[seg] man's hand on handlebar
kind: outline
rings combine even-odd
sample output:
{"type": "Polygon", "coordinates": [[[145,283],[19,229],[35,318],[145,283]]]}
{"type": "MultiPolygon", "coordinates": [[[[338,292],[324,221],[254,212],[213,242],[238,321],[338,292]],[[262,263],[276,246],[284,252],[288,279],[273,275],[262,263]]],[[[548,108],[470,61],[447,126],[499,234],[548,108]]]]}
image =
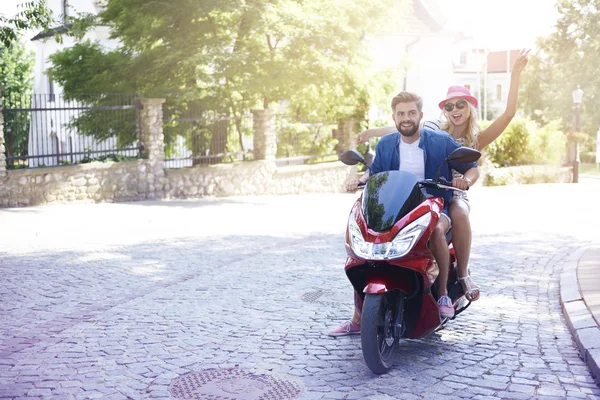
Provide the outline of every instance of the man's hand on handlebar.
{"type": "Polygon", "coordinates": [[[452,187],[463,190],[468,190],[471,185],[471,181],[469,179],[463,178],[454,178],[452,181],[452,187]]]}
{"type": "Polygon", "coordinates": [[[346,185],[346,191],[349,192],[354,192],[358,190],[359,185],[364,185],[362,184],[364,183],[357,179],[353,179],[355,180],[349,181],[346,185]]]}

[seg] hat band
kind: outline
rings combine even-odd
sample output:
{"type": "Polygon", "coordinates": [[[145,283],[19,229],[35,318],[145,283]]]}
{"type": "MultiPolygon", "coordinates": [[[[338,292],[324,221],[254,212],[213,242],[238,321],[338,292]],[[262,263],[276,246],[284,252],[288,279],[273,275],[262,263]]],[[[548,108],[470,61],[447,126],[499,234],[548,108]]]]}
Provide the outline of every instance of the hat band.
{"type": "Polygon", "coordinates": [[[464,97],[471,98],[474,96],[460,92],[454,92],[456,93],[451,93],[447,95],[446,100],[448,100],[452,98],[460,97],[464,97]]]}

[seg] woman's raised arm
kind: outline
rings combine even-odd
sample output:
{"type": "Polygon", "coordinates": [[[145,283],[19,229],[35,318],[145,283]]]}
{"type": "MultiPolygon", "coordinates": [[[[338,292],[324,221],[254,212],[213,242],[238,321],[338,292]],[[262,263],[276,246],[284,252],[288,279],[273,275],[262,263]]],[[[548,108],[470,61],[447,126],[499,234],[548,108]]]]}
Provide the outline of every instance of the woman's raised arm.
{"type": "Polygon", "coordinates": [[[518,96],[518,92],[520,84],[520,76],[522,71],[528,63],[530,50],[522,50],[516,60],[512,68],[510,86],[508,96],[506,109],[489,127],[481,131],[478,136],[478,140],[477,149],[481,151],[488,145],[492,143],[504,131],[515,115],[517,110],[518,96]]]}

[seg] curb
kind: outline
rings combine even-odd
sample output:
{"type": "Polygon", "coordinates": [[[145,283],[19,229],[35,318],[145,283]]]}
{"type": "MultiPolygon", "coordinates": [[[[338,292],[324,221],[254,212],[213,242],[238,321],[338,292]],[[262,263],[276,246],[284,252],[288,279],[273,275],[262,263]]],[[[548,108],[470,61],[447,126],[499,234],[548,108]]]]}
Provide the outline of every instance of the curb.
{"type": "Polygon", "coordinates": [[[582,358],[587,365],[595,379],[596,383],[600,384],[600,327],[592,315],[585,302],[581,293],[577,275],[577,268],[584,255],[589,248],[585,247],[576,251],[566,259],[560,278],[560,301],[568,326],[577,345],[582,358]]]}

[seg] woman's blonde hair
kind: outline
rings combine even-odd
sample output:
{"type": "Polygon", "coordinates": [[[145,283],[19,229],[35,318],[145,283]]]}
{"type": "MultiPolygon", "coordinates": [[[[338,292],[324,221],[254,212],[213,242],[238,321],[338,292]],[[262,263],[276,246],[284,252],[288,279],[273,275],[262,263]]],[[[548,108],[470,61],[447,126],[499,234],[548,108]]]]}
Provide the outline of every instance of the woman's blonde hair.
{"type": "MultiPolygon", "coordinates": [[[[475,147],[477,144],[477,134],[480,132],[480,128],[477,117],[477,112],[475,108],[471,103],[467,101],[470,112],[469,118],[467,122],[467,127],[464,131],[461,137],[464,141],[465,146],[470,147],[475,147]]],[[[455,125],[450,122],[450,118],[446,115],[447,111],[444,111],[445,121],[444,120],[440,127],[440,130],[445,131],[452,135],[455,127],[455,125]]]]}

